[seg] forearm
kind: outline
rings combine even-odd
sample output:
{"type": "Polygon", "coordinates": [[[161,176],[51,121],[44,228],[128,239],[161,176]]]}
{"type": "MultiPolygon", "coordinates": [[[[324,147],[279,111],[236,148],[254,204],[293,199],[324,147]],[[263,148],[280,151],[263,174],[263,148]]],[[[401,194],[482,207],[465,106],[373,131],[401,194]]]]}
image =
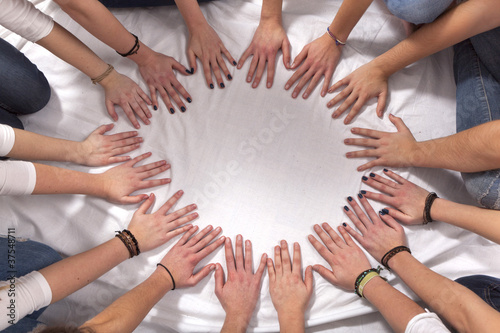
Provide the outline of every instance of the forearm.
{"type": "Polygon", "coordinates": [[[363,291],[363,296],[378,309],[395,332],[404,332],[410,320],[419,314],[425,311],[416,303],[384,281],[379,276],[371,280],[365,287],[363,291]]]}
{"type": "Polygon", "coordinates": [[[261,16],[260,23],[272,21],[273,23],[277,23],[282,26],[282,0],[263,0],[263,3],[261,12],[261,16]]]}
{"type": "Polygon", "coordinates": [[[102,312],[81,326],[84,327],[91,327],[96,333],[103,332],[132,332],[141,322],[151,309],[166,293],[172,289],[172,283],[170,277],[164,272],[157,268],[153,274],[142,283],[116,300],[102,312]]]}
{"type": "Polygon", "coordinates": [[[203,26],[207,25],[208,23],[205,18],[198,4],[197,0],[175,0],[177,6],[188,28],[190,36],[199,28],[204,29],[203,26]]]}
{"type": "Polygon", "coordinates": [[[52,299],[51,304],[58,301],[63,298],[82,288],[102,275],[129,257],[129,253],[127,249],[119,239],[115,237],[105,243],[85,252],[69,257],[40,270],[40,272],[45,278],[50,286],[52,293],[52,299]]]}
{"type": "Polygon", "coordinates": [[[348,37],[352,30],[361,18],[368,8],[373,1],[374,0],[344,0],[340,8],[332,22],[329,27],[330,30],[339,40],[346,41],[348,37]]]}
{"type": "Polygon", "coordinates": [[[242,319],[238,316],[226,315],[225,320],[223,326],[221,330],[221,333],[245,333],[247,330],[248,325],[248,321],[244,320],[240,320],[242,319]]]}
{"type": "Polygon", "coordinates": [[[392,270],[427,304],[437,313],[451,324],[460,332],[484,332],[499,324],[499,314],[474,293],[465,287],[438,274],[427,268],[407,252],[401,252],[390,259],[389,264],[392,270]]]}
{"type": "Polygon", "coordinates": [[[295,311],[297,312],[278,313],[278,317],[280,326],[280,333],[303,333],[305,330],[305,324],[304,313],[301,311],[295,311]]]}

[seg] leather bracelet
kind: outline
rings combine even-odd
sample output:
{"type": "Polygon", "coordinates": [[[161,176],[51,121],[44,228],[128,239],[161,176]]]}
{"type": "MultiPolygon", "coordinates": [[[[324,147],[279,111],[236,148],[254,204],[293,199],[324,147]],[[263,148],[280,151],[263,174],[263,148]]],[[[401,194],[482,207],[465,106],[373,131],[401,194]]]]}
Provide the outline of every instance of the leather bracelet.
{"type": "Polygon", "coordinates": [[[426,224],[430,222],[433,222],[433,220],[430,213],[431,207],[435,199],[438,198],[437,194],[434,192],[430,192],[426,198],[425,203],[423,214],[423,217],[424,223],[422,224],[426,224]]]}
{"type": "Polygon", "coordinates": [[[391,270],[388,263],[391,258],[397,254],[401,252],[406,251],[410,253],[411,255],[411,251],[408,247],[404,246],[397,246],[389,251],[383,256],[381,260],[381,264],[388,270],[390,271],[391,270]]]}

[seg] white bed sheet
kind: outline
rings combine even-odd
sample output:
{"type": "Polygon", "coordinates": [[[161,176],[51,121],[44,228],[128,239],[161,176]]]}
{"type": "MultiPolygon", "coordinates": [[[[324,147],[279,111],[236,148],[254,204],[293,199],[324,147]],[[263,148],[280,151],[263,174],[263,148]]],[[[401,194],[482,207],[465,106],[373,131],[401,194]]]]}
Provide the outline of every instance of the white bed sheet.
{"type": "MultiPolygon", "coordinates": [[[[307,100],[293,98],[282,88],[292,73],[284,68],[280,55],[273,89],[266,89],[262,82],[256,90],[244,81],[250,62],[240,71],[230,67],[233,80],[223,89],[208,90],[201,70],[191,77],[177,76],[194,99],[185,113],[169,114],[162,101],[150,124],[139,129],[145,143],[133,155],[153,151],[153,160],[166,159],[173,167],[165,174],[172,177],[172,184],[152,189],[157,197],[154,210],[179,188],[186,192],[178,207],[196,201],[200,217],[195,223],[202,227],[210,224],[223,227],[224,235],[234,238],[239,233],[253,241],[255,266],[262,252],[270,254],[281,239],[302,244],[303,266],[318,263],[326,264],[307,241],[313,224],[326,221],[334,225],[349,221],[342,211],[347,195],[355,195],[362,187],[361,174],[354,169],[364,160],[348,160],[343,155],[351,149],[342,144],[353,125],[394,131],[386,115],[380,120],[375,114],[376,100],[371,101],[350,126],[344,126],[341,120],[332,120],[325,104],[333,95],[321,98],[317,88],[307,100]]],[[[126,227],[137,206],[117,206],[99,199],[76,195],[5,197],[0,199],[0,217],[3,228],[15,226],[17,234],[49,244],[66,257],[98,245],[114,236],[114,231],[126,227]]],[[[103,102],[103,91],[90,83],[87,77],[40,47],[2,30],[0,35],[21,49],[47,76],[52,88],[52,98],[44,110],[22,118],[27,130],[47,135],[78,140],[85,138],[98,125],[111,122],[103,102]]],[[[418,139],[423,140],[451,134],[455,132],[455,88],[452,72],[452,50],[448,49],[431,57],[424,59],[392,76],[389,82],[390,94],[386,111],[402,117],[418,139]]],[[[500,264],[494,258],[500,254],[500,247],[471,233],[441,223],[433,223],[427,226],[406,228],[410,246],[415,256],[428,266],[449,278],[478,273],[500,276],[500,264]]],[[[175,240],[167,245],[121,264],[92,284],[50,307],[42,317],[49,323],[81,323],[95,315],[122,294],[145,279],[175,240]]],[[[202,332],[219,330],[223,322],[224,312],[214,293],[214,279],[212,275],[193,288],[170,292],[151,311],[136,332],[202,332]]],[[[391,330],[373,307],[353,294],[340,290],[314,274],[315,289],[307,314],[307,332],[385,332],[391,330]]],[[[400,20],[390,15],[380,1],[375,1],[353,31],[332,80],[339,80],[404,38],[404,30],[400,20]]],[[[119,20],[153,49],[172,56],[187,66],[185,50],[188,33],[179,13],[175,7],[112,10],[119,20]]],[[[200,6],[207,18],[234,57],[239,58],[250,42],[260,17],[260,1],[228,1],[222,0],[200,6]]],[[[285,0],[283,18],[294,56],[310,41],[322,34],[340,6],[341,1],[318,0],[314,1],[285,0]]],[[[135,80],[147,91],[135,65],[95,39],[73,21],[53,3],[41,0],[38,5],[121,72],[135,80]]],[[[443,170],[419,169],[398,169],[404,177],[444,197],[461,202],[471,202],[457,173],[443,170]]],[[[249,331],[262,332],[278,331],[278,322],[268,291],[267,272],[262,283],[261,295],[249,331]]],[[[133,129],[124,114],[120,114],[113,133],[133,129]]],[[[60,163],[49,164],[91,172],[101,172],[107,168],[91,168],[60,163]]],[[[386,273],[391,284],[413,297],[412,293],[393,275],[386,273]]],[[[201,263],[225,262],[223,251],[219,250],[201,263]]],[[[373,202],[376,209],[382,206],[373,202]]]]}

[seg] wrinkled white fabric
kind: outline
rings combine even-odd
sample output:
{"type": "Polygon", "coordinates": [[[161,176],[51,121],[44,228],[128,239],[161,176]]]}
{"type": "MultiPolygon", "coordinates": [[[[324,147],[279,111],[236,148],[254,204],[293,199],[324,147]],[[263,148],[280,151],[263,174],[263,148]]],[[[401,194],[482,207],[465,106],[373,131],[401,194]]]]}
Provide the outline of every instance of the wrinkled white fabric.
{"type": "Polygon", "coordinates": [[[436,333],[446,333],[450,332],[442,322],[440,318],[434,313],[429,312],[426,308],[426,312],[418,315],[411,319],[406,328],[405,333],[427,333],[431,332],[436,333]]]}
{"type": "Polygon", "coordinates": [[[41,39],[49,34],[53,27],[54,23],[51,17],[43,13],[39,10],[30,2],[26,0],[2,0],[0,3],[0,25],[1,25],[15,33],[30,41],[35,42],[41,39]]]}

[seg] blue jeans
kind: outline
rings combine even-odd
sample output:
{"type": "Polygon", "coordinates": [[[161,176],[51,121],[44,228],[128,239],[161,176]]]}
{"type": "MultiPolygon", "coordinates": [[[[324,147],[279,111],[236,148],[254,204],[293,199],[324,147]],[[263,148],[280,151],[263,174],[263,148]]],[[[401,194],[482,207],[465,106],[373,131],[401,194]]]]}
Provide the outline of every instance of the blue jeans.
{"type": "MultiPolygon", "coordinates": [[[[61,256],[54,250],[48,246],[41,243],[29,240],[16,239],[14,243],[12,238],[8,239],[6,236],[0,236],[0,281],[8,280],[12,273],[16,277],[23,276],[33,271],[41,269],[61,260],[61,256]],[[9,249],[15,249],[14,258],[14,268],[10,267],[7,254],[9,249]],[[9,248],[9,240],[12,247],[9,248]]],[[[36,319],[41,315],[45,308],[36,311],[20,320],[16,324],[9,327],[2,331],[6,333],[28,332],[41,323],[36,319]]]]}
{"type": "Polygon", "coordinates": [[[469,289],[475,293],[496,310],[500,312],[500,279],[488,276],[482,275],[473,275],[459,278],[455,281],[461,284],[469,289]]]}
{"type": "Polygon", "coordinates": [[[16,128],[24,129],[22,122],[18,119],[17,115],[31,114],[40,110],[48,103],[51,94],[50,87],[43,73],[39,71],[35,65],[29,60],[17,49],[7,42],[0,38],[0,123],[9,125],[16,128]]]}
{"type": "MultiPolygon", "coordinates": [[[[500,28],[495,28],[454,45],[454,73],[457,86],[457,132],[462,131],[487,122],[500,119],[500,64],[498,60],[500,56],[500,28]]],[[[476,200],[478,204],[491,209],[500,209],[500,169],[472,173],[461,173],[467,190],[476,200]]]]}
{"type": "Polygon", "coordinates": [[[414,24],[423,24],[432,22],[448,8],[452,4],[454,0],[383,0],[391,13],[401,19],[414,24]]]}
{"type": "MultiPolygon", "coordinates": [[[[138,7],[162,6],[169,5],[175,5],[175,0],[98,0],[107,7],[112,8],[117,8],[138,7]]],[[[211,0],[198,0],[198,2],[207,2],[211,0]]]]}

